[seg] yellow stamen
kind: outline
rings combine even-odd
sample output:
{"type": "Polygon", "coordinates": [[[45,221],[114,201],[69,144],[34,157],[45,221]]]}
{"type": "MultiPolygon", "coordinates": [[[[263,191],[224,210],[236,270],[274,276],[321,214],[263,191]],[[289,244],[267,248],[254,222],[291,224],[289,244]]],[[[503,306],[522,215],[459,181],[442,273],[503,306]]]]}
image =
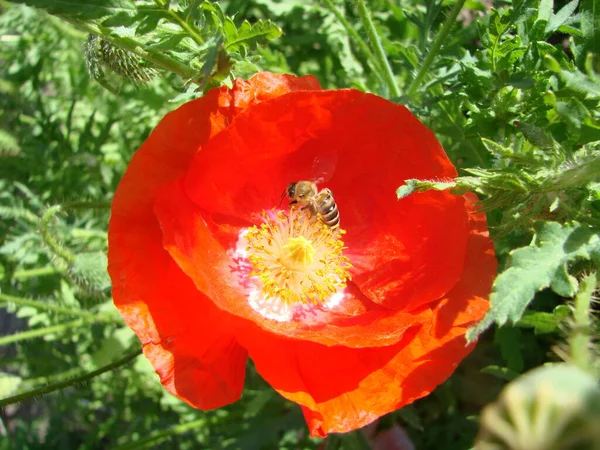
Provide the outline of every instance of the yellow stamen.
{"type": "Polygon", "coordinates": [[[348,258],[342,255],[344,245],[341,236],[346,232],[339,228],[332,229],[317,218],[306,212],[292,209],[289,213],[281,211],[276,214],[264,215],[265,222],[260,225],[249,228],[246,235],[248,259],[253,267],[249,275],[257,278],[262,288],[262,293],[265,298],[278,299],[286,304],[301,303],[310,303],[319,304],[325,302],[338,291],[346,286],[346,280],[350,279],[349,270],[351,266],[348,258]]]}
{"type": "Polygon", "coordinates": [[[283,264],[291,270],[303,270],[313,262],[316,250],[313,246],[311,241],[306,239],[303,235],[296,237],[288,237],[287,244],[282,247],[283,251],[281,259],[283,264]]]}

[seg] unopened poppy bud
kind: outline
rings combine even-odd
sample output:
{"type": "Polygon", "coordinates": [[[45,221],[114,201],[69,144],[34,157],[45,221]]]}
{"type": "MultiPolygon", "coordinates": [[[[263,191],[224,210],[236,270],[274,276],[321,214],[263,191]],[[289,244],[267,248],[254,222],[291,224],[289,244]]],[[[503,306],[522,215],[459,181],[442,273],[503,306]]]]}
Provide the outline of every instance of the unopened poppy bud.
{"type": "Polygon", "coordinates": [[[593,377],[577,368],[566,364],[556,364],[535,369],[523,375],[512,382],[504,389],[497,402],[486,406],[481,415],[481,429],[475,445],[476,450],[600,450],[600,389],[593,377]]]}

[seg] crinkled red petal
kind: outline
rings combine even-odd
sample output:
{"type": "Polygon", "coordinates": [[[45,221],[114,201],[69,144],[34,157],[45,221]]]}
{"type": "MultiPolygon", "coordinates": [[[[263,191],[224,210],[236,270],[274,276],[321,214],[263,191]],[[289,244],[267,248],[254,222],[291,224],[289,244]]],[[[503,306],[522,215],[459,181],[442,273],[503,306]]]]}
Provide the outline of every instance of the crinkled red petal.
{"type": "Polygon", "coordinates": [[[241,338],[260,374],[285,397],[302,405],[312,436],[323,436],[331,432],[346,432],[369,424],[377,418],[428,394],[452,374],[458,364],[472,349],[473,345],[467,347],[464,336],[469,326],[483,317],[488,309],[487,299],[497,266],[492,244],[487,234],[484,214],[474,212],[470,217],[470,231],[465,269],[459,283],[437,304],[429,310],[430,320],[407,331],[398,343],[386,347],[354,349],[342,347],[328,347],[310,342],[292,341],[281,338],[266,337],[260,330],[248,331],[241,338]]]}
{"type": "Polygon", "coordinates": [[[370,302],[392,309],[409,311],[440,298],[458,281],[464,259],[467,234],[467,219],[462,198],[441,191],[414,195],[398,202],[394,190],[407,178],[436,179],[453,178],[456,172],[432,133],[404,107],[358,91],[308,91],[292,93],[254,106],[238,116],[235,123],[209,143],[204,151],[196,155],[185,178],[185,189],[192,201],[205,212],[204,219],[226,249],[234,246],[240,226],[257,223],[262,211],[276,207],[286,186],[295,180],[320,180],[333,192],[340,211],[342,227],[348,231],[345,240],[354,269],[352,282],[370,302]]]}
{"type": "Polygon", "coordinates": [[[207,296],[198,290],[190,279],[163,248],[161,231],[153,211],[154,198],[160,187],[181,177],[188,168],[191,158],[216,134],[233,121],[234,116],[251,104],[297,89],[320,89],[314,77],[295,78],[295,76],[260,74],[248,81],[236,80],[232,90],[225,88],[212,91],[202,98],[188,103],[165,117],[134,156],[114,198],[109,229],[109,270],[113,283],[113,295],[115,303],[128,325],[136,332],[143,344],[145,354],[154,366],[166,389],[194,406],[206,409],[218,407],[238,399],[242,392],[247,352],[237,343],[235,318],[219,309],[207,296]]]}
{"type": "Polygon", "coordinates": [[[163,232],[164,246],[181,268],[196,284],[197,289],[214,300],[217,305],[236,316],[250,320],[260,326],[268,337],[271,333],[297,339],[313,341],[326,345],[345,345],[351,347],[359,347],[383,345],[399,341],[405,331],[429,318],[428,312],[424,310],[410,312],[376,309],[369,311],[348,311],[348,304],[342,312],[326,309],[315,309],[314,314],[302,321],[280,322],[266,318],[250,307],[248,300],[248,293],[245,287],[246,274],[238,272],[236,263],[229,249],[225,248],[213,235],[205,222],[203,212],[186,195],[181,181],[177,181],[164,188],[157,196],[155,210],[163,232]]]}
{"type": "Polygon", "coordinates": [[[395,199],[394,190],[403,179],[411,177],[428,178],[453,177],[455,171],[432,134],[403,107],[357,91],[296,92],[257,105],[236,117],[235,122],[212,140],[196,155],[182,183],[174,183],[162,191],[156,210],[162,224],[167,248],[200,290],[224,310],[255,322],[268,331],[324,344],[368,347],[393,344],[399,340],[408,327],[422,322],[421,307],[444,296],[458,280],[463,266],[468,226],[463,199],[446,193],[434,192],[412,196],[402,202],[395,199]],[[271,209],[279,203],[282,191],[291,180],[318,178],[319,173],[333,190],[342,216],[342,226],[348,231],[345,240],[354,270],[342,308],[321,311],[310,321],[283,323],[264,318],[248,307],[243,286],[236,281],[235,264],[230,255],[243,228],[260,222],[263,209],[271,209]]]}
{"type": "Polygon", "coordinates": [[[116,194],[109,232],[109,270],[113,280],[115,304],[144,344],[144,352],[152,362],[166,388],[189,403],[205,409],[220,406],[240,397],[247,351],[254,360],[259,371],[281,394],[302,405],[313,436],[355,429],[430,392],[449,375],[471,348],[465,346],[464,335],[469,325],[483,317],[496,265],[483,214],[473,212],[474,196],[454,197],[444,193],[424,193],[397,202],[392,192],[405,178],[450,178],[457,175],[433,135],[404,108],[357,91],[303,92],[319,88],[315,79],[262,74],[246,82],[236,81],[232,90],[220,89],[167,115],[136,154],[116,194]],[[275,207],[289,181],[318,178],[335,193],[355,273],[342,308],[336,311],[318,311],[313,321],[281,323],[265,319],[249,307],[230,255],[241,229],[259,221],[262,210],[275,207]]]}

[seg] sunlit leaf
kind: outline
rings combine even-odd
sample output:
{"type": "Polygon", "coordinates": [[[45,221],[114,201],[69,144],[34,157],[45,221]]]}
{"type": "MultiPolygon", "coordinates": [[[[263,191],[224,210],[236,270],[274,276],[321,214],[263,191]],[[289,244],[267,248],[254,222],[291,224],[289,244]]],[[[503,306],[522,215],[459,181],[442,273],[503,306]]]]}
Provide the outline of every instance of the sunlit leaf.
{"type": "Polygon", "coordinates": [[[483,320],[468,332],[469,339],[473,339],[493,323],[503,325],[509,320],[515,323],[519,320],[536,293],[542,289],[550,287],[558,291],[559,295],[568,296],[575,296],[577,284],[575,279],[568,272],[568,264],[580,258],[600,262],[600,236],[587,226],[579,224],[569,224],[563,225],[552,222],[540,222],[535,225],[536,235],[531,245],[512,251],[509,265],[496,279],[491,297],[491,309],[483,320]]]}

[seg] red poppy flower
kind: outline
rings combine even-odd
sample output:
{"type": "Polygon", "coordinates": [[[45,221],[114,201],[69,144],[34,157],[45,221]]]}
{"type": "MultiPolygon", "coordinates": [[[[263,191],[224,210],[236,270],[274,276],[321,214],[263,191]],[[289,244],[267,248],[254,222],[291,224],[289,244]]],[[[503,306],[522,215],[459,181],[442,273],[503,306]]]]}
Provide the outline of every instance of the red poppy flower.
{"type": "Polygon", "coordinates": [[[432,133],[404,107],[356,90],[321,90],[316,78],[262,73],[247,81],[236,80],[232,88],[218,88],[166,115],[134,156],[114,198],[109,233],[109,265],[115,303],[128,325],[137,333],[165,388],[198,409],[216,408],[239,399],[243,386],[246,361],[249,355],[261,375],[283,396],[301,405],[313,437],[352,430],[431,392],[453,372],[459,361],[471,351],[464,338],[467,328],[485,314],[496,264],[483,213],[475,212],[473,195],[458,197],[445,192],[428,192],[397,200],[394,191],[407,178],[453,178],[457,173],[432,133]],[[326,226],[318,209],[290,205],[281,197],[290,181],[309,180],[332,190],[341,218],[340,227],[326,226]]]}

